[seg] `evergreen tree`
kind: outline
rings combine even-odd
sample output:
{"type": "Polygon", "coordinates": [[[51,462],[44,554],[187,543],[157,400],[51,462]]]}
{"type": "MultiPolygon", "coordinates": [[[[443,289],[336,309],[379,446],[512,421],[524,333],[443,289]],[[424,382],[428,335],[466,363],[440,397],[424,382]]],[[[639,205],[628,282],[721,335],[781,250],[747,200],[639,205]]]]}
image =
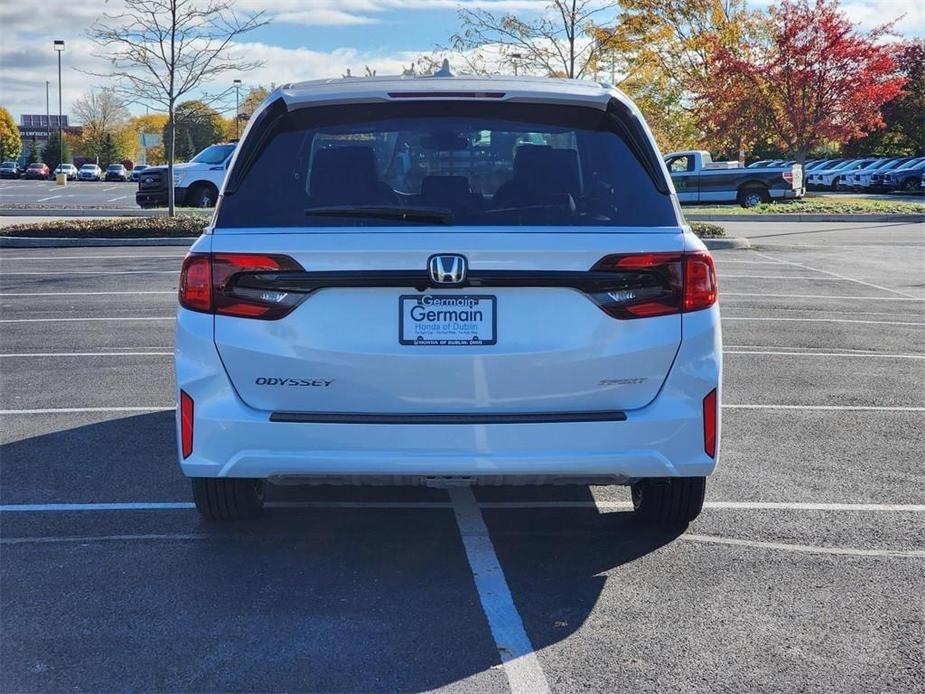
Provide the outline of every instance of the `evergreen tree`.
{"type": "Polygon", "coordinates": [[[38,144],[36,136],[33,135],[31,144],[30,151],[27,161],[29,164],[41,162],[41,153],[38,144]]]}
{"type": "Polygon", "coordinates": [[[116,143],[111,133],[105,133],[101,141],[99,156],[100,159],[99,164],[103,169],[110,164],[119,163],[119,155],[116,143]]]}
{"type": "MultiPolygon", "coordinates": [[[[61,152],[59,144],[59,134],[56,130],[50,136],[42,152],[42,160],[48,165],[50,170],[54,171],[62,162],[60,158],[61,152]]],[[[63,163],[71,162],[71,153],[66,137],[64,140],[64,150],[63,163]]]]}

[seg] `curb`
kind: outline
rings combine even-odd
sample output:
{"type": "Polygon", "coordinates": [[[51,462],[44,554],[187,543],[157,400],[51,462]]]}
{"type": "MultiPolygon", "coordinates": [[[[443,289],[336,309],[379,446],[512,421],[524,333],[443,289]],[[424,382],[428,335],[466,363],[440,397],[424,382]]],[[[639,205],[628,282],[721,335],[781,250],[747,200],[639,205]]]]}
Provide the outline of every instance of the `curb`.
{"type": "Polygon", "coordinates": [[[0,237],[0,248],[53,248],[76,247],[109,247],[132,246],[173,246],[188,247],[199,237],[147,238],[50,238],[28,237],[0,237]]]}
{"type": "MultiPolygon", "coordinates": [[[[146,210],[140,209],[98,209],[90,208],[70,209],[38,208],[34,209],[24,208],[0,208],[0,217],[17,217],[21,216],[30,217],[153,217],[166,216],[167,212],[166,208],[162,208],[146,210]]],[[[178,210],[178,214],[200,214],[205,217],[212,215],[213,209],[183,208],[178,210]]]]}
{"type": "Polygon", "coordinates": [[[736,215],[708,214],[704,215],[698,214],[684,215],[686,220],[691,221],[756,222],[883,222],[906,223],[925,223],[925,214],[795,214],[781,213],[779,214],[748,214],[736,215]]]}
{"type": "Polygon", "coordinates": [[[714,239],[708,238],[702,240],[706,247],[711,250],[728,249],[747,249],[751,248],[750,242],[747,238],[740,237],[736,238],[718,238],[714,239]]]}

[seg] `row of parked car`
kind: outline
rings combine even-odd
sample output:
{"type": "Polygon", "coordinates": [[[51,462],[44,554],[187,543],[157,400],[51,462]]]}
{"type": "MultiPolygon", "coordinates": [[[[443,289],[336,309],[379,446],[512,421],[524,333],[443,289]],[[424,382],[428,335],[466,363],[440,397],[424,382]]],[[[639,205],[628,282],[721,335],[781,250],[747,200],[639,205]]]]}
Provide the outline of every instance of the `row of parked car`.
{"type": "Polygon", "coordinates": [[[137,165],[132,169],[127,169],[123,164],[111,164],[104,170],[96,164],[89,163],[82,165],[79,169],[72,164],[61,164],[52,172],[45,163],[32,163],[23,169],[18,163],[13,161],[8,161],[0,164],[0,178],[7,179],[14,179],[19,178],[45,180],[54,180],[58,174],[64,174],[69,181],[138,181],[141,172],[149,167],[142,165],[137,165]]]}
{"type": "MultiPolygon", "coordinates": [[[[909,192],[922,191],[925,179],[925,157],[876,157],[871,156],[858,158],[820,159],[807,161],[804,166],[807,188],[811,190],[824,190],[886,192],[892,191],[909,192]]],[[[781,160],[763,160],[750,164],[747,168],[763,168],[795,163],[781,160]]]]}

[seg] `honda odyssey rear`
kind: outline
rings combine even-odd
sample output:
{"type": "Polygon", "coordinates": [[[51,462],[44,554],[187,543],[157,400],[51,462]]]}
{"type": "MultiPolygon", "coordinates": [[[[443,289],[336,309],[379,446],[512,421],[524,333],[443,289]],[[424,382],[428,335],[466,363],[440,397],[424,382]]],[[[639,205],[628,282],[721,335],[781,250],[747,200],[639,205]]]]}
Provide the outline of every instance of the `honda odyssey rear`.
{"type": "Polygon", "coordinates": [[[718,458],[721,354],[715,269],[706,247],[682,224],[674,190],[642,115],[623,94],[606,85],[575,80],[438,77],[347,79],[285,85],[271,94],[252,118],[228,172],[212,223],[185,259],[180,283],[176,346],[179,464],[192,481],[196,507],[208,517],[233,521],[258,512],[266,484],[630,484],[635,509],[643,519],[681,527],[700,513],[706,482],[718,458]]]}

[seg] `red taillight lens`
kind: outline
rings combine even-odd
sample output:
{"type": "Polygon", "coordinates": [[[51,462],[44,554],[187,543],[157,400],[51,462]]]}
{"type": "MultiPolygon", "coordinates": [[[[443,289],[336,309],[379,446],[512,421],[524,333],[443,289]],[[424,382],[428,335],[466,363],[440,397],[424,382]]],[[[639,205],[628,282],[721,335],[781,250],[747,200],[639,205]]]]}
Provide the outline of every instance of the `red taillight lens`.
{"type": "Polygon", "coordinates": [[[592,267],[591,272],[615,273],[614,288],[590,294],[597,304],[606,312],[616,318],[627,319],[659,316],[698,310],[711,306],[717,301],[717,284],[713,259],[707,252],[680,253],[674,252],[656,252],[606,256],[592,267]]]}
{"type": "Polygon", "coordinates": [[[792,172],[784,172],[782,175],[783,179],[788,183],[792,184],[793,180],[794,177],[792,172]]]}
{"type": "Polygon", "coordinates": [[[182,266],[179,287],[179,302],[181,306],[191,310],[203,312],[212,312],[211,263],[209,254],[190,253],[184,259],[182,266]]]}
{"type": "Polygon", "coordinates": [[[712,257],[707,251],[684,254],[684,275],[683,312],[689,312],[708,308],[716,303],[718,295],[718,286],[714,261],[712,257]]]}
{"type": "Polygon", "coordinates": [[[297,272],[303,269],[297,262],[287,256],[243,253],[200,254],[192,253],[185,258],[181,272],[179,298],[180,304],[191,310],[231,316],[271,320],[283,317],[299,304],[305,296],[271,289],[237,288],[235,282],[237,276],[243,273],[276,272],[297,272]]]}
{"type": "Polygon", "coordinates": [[[712,458],[715,458],[716,448],[718,412],[717,407],[717,392],[715,388],[703,399],[704,452],[712,458]]]}
{"type": "Polygon", "coordinates": [[[183,458],[187,458],[191,455],[193,448],[194,403],[191,397],[185,392],[180,390],[180,413],[181,435],[181,445],[183,458]]]}

